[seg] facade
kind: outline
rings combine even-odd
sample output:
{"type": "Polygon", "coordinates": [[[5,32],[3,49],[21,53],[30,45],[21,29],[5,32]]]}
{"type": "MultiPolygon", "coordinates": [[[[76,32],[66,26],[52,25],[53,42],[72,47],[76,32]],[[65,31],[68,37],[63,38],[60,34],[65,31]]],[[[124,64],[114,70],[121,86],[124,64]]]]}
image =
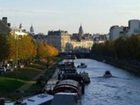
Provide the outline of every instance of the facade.
{"type": "Polygon", "coordinates": [[[71,42],[72,47],[70,48],[73,48],[68,50],[68,51],[72,51],[81,52],[89,52],[91,49],[93,45],[93,40],[83,40],[79,41],[73,40],[71,42]]]}
{"type": "Polygon", "coordinates": [[[7,17],[3,17],[1,21],[0,19],[0,34],[7,34],[11,31],[10,27],[10,23],[7,22],[7,17]]]}
{"type": "Polygon", "coordinates": [[[61,52],[64,52],[68,42],[69,44],[70,42],[70,36],[67,31],[63,31],[59,30],[60,31],[50,31],[48,32],[47,41],[48,43],[53,45],[55,47],[61,52]]]}

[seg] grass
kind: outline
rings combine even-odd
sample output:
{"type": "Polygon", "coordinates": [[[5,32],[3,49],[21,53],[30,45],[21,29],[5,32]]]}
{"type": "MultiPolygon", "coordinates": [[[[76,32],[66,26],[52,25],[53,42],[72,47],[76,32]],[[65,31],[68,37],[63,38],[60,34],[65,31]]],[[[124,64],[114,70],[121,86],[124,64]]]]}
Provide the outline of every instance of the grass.
{"type": "Polygon", "coordinates": [[[46,67],[45,63],[41,63],[37,64],[33,64],[29,65],[26,67],[15,70],[11,72],[8,72],[4,74],[0,75],[0,96],[4,96],[5,98],[5,96],[11,99],[15,99],[21,96],[26,96],[31,95],[38,90],[42,89],[41,88],[41,87],[36,85],[32,85],[33,84],[36,82],[35,80],[37,76],[41,73],[42,73],[42,71],[46,69],[46,67]],[[24,93],[20,93],[19,90],[22,86],[27,85],[31,83],[31,88],[25,92],[24,93]]]}
{"type": "Polygon", "coordinates": [[[12,72],[7,73],[2,75],[3,77],[14,78],[28,81],[31,80],[33,80],[34,77],[39,74],[42,70],[34,68],[28,67],[24,67],[26,68],[19,69],[12,72]]]}
{"type": "Polygon", "coordinates": [[[25,81],[20,80],[16,79],[8,78],[4,77],[0,77],[0,95],[5,95],[5,94],[13,92],[13,90],[15,90],[22,86],[24,83],[25,85],[25,81]]]}
{"type": "MultiPolygon", "coordinates": [[[[41,73],[42,73],[43,70],[45,70],[45,74],[44,72],[43,76],[45,79],[45,81],[48,81],[54,73],[55,71],[55,65],[49,66],[48,70],[47,68],[46,70],[46,63],[43,62],[42,64],[42,62],[37,64],[32,64],[24,68],[20,69],[4,74],[0,75],[0,96],[9,97],[7,98],[13,99],[17,99],[17,97],[23,96],[25,97],[30,96],[39,92],[44,88],[40,86],[35,84],[36,80],[35,82],[35,77],[36,77],[41,73]],[[28,89],[24,91],[24,93],[17,92],[21,87],[26,85],[27,84],[31,84],[31,85],[28,89]]],[[[55,62],[59,62],[58,58],[55,62]]]]}

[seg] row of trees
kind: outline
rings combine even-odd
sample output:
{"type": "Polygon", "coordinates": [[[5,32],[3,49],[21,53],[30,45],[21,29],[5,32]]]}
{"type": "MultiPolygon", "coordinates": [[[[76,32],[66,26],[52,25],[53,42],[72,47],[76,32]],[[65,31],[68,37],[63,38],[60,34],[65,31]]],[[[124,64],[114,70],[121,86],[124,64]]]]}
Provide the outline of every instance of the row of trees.
{"type": "Polygon", "coordinates": [[[115,59],[129,60],[133,60],[140,61],[140,35],[133,35],[130,37],[126,37],[128,38],[121,37],[114,41],[107,41],[104,43],[98,44],[94,44],[91,52],[93,54],[99,56],[109,57],[115,59]]]}
{"type": "Polygon", "coordinates": [[[23,36],[19,37],[21,36],[5,35],[0,35],[0,61],[5,61],[5,60],[9,61],[13,60],[11,61],[18,61],[16,60],[21,61],[19,60],[24,61],[30,60],[36,57],[41,58],[48,58],[48,60],[51,56],[51,58],[58,55],[58,50],[54,47],[45,42],[35,42],[32,37],[28,35],[29,36],[23,36]]]}

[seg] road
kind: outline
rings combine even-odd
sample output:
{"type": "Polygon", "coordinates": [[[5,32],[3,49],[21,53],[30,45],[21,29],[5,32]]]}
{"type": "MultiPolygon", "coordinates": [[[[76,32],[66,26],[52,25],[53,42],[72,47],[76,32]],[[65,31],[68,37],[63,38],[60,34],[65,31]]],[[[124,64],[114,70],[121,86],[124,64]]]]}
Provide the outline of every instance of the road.
{"type": "Polygon", "coordinates": [[[78,71],[84,71],[88,72],[91,80],[91,83],[85,87],[85,94],[82,98],[82,105],[140,105],[140,77],[138,77],[122,69],[117,68],[108,64],[102,63],[104,62],[99,62],[95,60],[87,59],[77,59],[74,61],[76,66],[82,62],[83,62],[89,66],[85,69],[78,69],[78,71]],[[110,70],[113,76],[112,78],[103,78],[103,75],[106,70],[110,70]]]}

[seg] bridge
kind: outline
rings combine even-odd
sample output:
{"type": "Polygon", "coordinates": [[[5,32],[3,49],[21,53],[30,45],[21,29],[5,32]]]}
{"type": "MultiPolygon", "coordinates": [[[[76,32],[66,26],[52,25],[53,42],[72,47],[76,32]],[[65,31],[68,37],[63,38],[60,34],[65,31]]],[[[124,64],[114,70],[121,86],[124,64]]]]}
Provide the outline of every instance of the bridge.
{"type": "Polygon", "coordinates": [[[60,53],[60,56],[63,58],[69,59],[82,58],[90,58],[91,56],[90,52],[62,52],[64,53],[60,53]]]}

